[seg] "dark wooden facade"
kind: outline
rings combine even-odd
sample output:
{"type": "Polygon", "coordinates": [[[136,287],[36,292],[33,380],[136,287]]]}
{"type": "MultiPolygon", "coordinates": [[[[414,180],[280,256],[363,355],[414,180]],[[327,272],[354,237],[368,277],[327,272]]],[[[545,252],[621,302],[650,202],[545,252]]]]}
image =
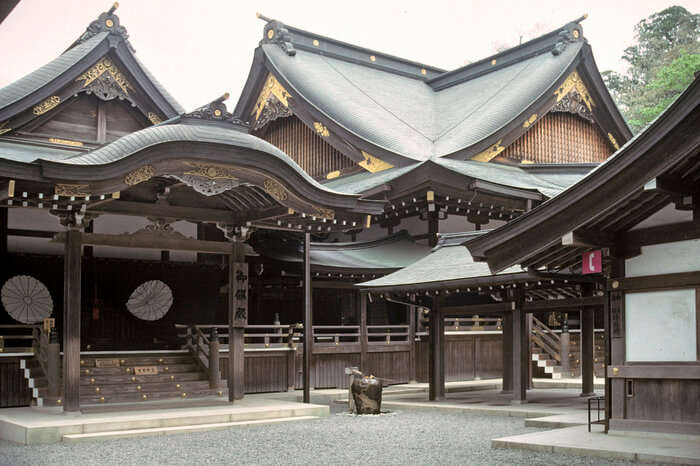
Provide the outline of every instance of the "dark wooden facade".
{"type": "Polygon", "coordinates": [[[325,179],[329,173],[350,169],[357,166],[355,162],[326,142],[314,130],[306,125],[294,115],[287,117],[283,117],[272,121],[256,132],[258,136],[276,146],[288,155],[310,175],[315,178],[325,179]]]}
{"type": "Polygon", "coordinates": [[[594,122],[583,118],[575,114],[566,112],[549,112],[532,126],[527,132],[507,147],[499,156],[510,161],[518,163],[564,163],[601,162],[607,159],[615,150],[611,143],[603,134],[599,126],[594,122]]]}

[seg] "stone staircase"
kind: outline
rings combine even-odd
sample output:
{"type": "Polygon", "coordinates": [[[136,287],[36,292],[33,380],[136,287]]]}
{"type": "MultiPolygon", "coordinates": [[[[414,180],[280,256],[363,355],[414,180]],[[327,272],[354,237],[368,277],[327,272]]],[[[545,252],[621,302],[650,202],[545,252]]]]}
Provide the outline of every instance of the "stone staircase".
{"type": "MultiPolygon", "coordinates": [[[[80,400],[81,406],[122,403],[138,403],[147,401],[180,400],[208,397],[228,397],[228,392],[224,382],[217,388],[210,388],[209,376],[187,351],[151,352],[138,353],[134,352],[81,355],[80,400]]],[[[38,406],[56,406],[62,404],[62,393],[57,396],[50,396],[47,379],[37,359],[33,358],[25,361],[23,366],[38,406]]]]}
{"type": "MultiPolygon", "coordinates": [[[[581,366],[580,333],[570,333],[568,352],[562,354],[562,344],[560,335],[553,331],[538,320],[533,319],[533,333],[531,339],[531,357],[533,361],[554,379],[573,378],[581,377],[581,366]],[[568,367],[563,366],[564,358],[568,358],[568,367]]],[[[604,336],[603,332],[595,332],[594,337],[594,376],[599,377],[604,377],[605,367],[604,336]]]]}

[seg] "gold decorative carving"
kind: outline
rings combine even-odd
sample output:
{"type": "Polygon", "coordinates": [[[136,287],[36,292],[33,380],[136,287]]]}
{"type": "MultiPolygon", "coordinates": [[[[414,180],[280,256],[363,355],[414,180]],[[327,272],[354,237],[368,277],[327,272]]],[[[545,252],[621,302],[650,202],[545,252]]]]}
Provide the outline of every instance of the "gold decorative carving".
{"type": "Polygon", "coordinates": [[[494,144],[487,149],[476,155],[472,157],[472,160],[483,162],[489,162],[501,152],[506,149],[502,144],[502,140],[500,140],[494,144]]]}
{"type": "Polygon", "coordinates": [[[588,91],[576,70],[567,77],[567,78],[555,91],[554,93],[557,98],[557,103],[573,90],[577,91],[590,111],[595,104],[592,99],[588,91]]]}
{"type": "Polygon", "coordinates": [[[258,120],[264,108],[268,103],[269,99],[273,96],[277,98],[277,99],[283,106],[288,108],[289,103],[288,102],[290,95],[272,74],[269,74],[254,107],[255,119],[258,120]]]}
{"type": "Polygon", "coordinates": [[[41,115],[56,107],[61,101],[60,97],[55,95],[48,98],[39,104],[33,107],[33,111],[34,115],[41,115]]]}
{"type": "Polygon", "coordinates": [[[313,40],[313,45],[315,46],[319,46],[319,41],[316,39],[313,40]]]}
{"type": "Polygon", "coordinates": [[[148,180],[154,176],[155,172],[153,165],[145,165],[141,167],[132,171],[125,176],[124,181],[126,185],[132,186],[148,180]]]}
{"type": "Polygon", "coordinates": [[[336,170],[336,171],[329,172],[326,176],[326,179],[330,180],[338,177],[341,175],[341,171],[340,170],[336,170]]]}
{"type": "Polygon", "coordinates": [[[156,113],[152,112],[148,112],[147,116],[150,121],[155,125],[161,123],[162,121],[161,119],[156,113]]]}
{"type": "Polygon", "coordinates": [[[12,131],[12,128],[7,127],[9,121],[5,121],[1,123],[0,124],[0,135],[4,134],[10,131],[12,131]]]}
{"type": "Polygon", "coordinates": [[[332,220],[335,218],[335,213],[333,209],[325,208],[318,206],[313,206],[313,209],[317,217],[325,219],[332,220]]]}
{"type": "Polygon", "coordinates": [[[263,189],[271,196],[278,201],[283,201],[287,199],[288,195],[286,189],[277,181],[271,178],[269,178],[264,181],[263,189]]]}
{"type": "Polygon", "coordinates": [[[394,167],[393,165],[378,158],[368,153],[361,151],[362,154],[365,159],[364,161],[358,163],[358,165],[370,172],[374,173],[382,171],[394,167]]]}
{"type": "Polygon", "coordinates": [[[83,143],[79,141],[68,140],[64,139],[54,138],[48,138],[48,141],[51,143],[66,145],[77,147],[82,147],[83,143]]]}
{"type": "Polygon", "coordinates": [[[532,114],[523,124],[523,128],[528,128],[532,125],[534,124],[537,119],[538,115],[536,114],[532,114]]]}
{"type": "Polygon", "coordinates": [[[611,143],[617,151],[620,147],[615,138],[611,133],[607,133],[608,137],[611,143]]]}
{"type": "Polygon", "coordinates": [[[327,127],[325,127],[322,123],[318,122],[314,122],[313,125],[315,130],[317,134],[323,137],[327,137],[331,134],[330,133],[327,127]]]}
{"type": "Polygon", "coordinates": [[[226,167],[211,165],[206,165],[192,162],[188,162],[187,165],[191,166],[195,170],[184,172],[185,175],[191,175],[198,176],[210,179],[221,179],[238,180],[233,169],[226,167]]]}
{"type": "Polygon", "coordinates": [[[98,62],[91,68],[77,78],[76,81],[84,80],[83,87],[87,86],[101,76],[103,73],[108,72],[112,77],[117,85],[121,88],[124,93],[128,95],[128,88],[133,88],[126,78],[111,60],[106,57],[98,62]]]}
{"type": "Polygon", "coordinates": [[[88,184],[55,184],[55,195],[68,197],[73,196],[88,196],[89,194],[88,190],[89,186],[88,184]]]}

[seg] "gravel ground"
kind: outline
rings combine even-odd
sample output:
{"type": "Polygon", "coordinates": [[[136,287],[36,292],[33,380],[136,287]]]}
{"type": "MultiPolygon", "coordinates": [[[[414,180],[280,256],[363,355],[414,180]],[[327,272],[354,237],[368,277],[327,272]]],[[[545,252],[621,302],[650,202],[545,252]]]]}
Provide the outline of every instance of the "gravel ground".
{"type": "Polygon", "coordinates": [[[568,465],[631,464],[600,459],[516,450],[491,449],[489,439],[541,430],[524,427],[523,419],[465,413],[436,413],[406,410],[379,416],[353,416],[343,413],[343,406],[332,406],[331,416],[317,420],[278,424],[245,426],[219,431],[71,444],[24,446],[0,440],[0,465],[116,465],[185,464],[190,465],[213,464],[260,464],[264,465],[313,464],[349,464],[363,462],[374,464],[525,464],[568,465]]]}

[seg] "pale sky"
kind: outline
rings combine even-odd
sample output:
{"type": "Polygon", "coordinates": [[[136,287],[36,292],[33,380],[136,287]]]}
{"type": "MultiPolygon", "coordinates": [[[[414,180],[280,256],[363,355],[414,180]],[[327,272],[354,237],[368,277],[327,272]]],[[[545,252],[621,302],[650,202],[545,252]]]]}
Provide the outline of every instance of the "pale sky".
{"type": "MultiPolygon", "coordinates": [[[[638,21],[673,4],[680,4],[693,13],[700,13],[700,0],[571,0],[567,2],[538,0],[522,1],[488,0],[421,0],[383,1],[379,0],[325,1],[260,0],[256,1],[228,0],[121,0],[117,13],[140,59],[179,102],[189,111],[230,91],[229,109],[233,109],[247,77],[254,50],[262,36],[264,23],[255,16],[257,12],[299,28],[375,50],[450,70],[493,54],[499,45],[517,45],[521,35],[526,40],[559,27],[587,13],[589,17],[582,24],[585,36],[591,44],[599,69],[625,69],[620,59],[624,48],[633,43],[633,27],[638,21]]],[[[113,4],[110,0],[22,0],[0,26],[0,42],[3,46],[0,73],[0,88],[10,83],[58,56],[82,33],[89,23],[113,4]]]]}

